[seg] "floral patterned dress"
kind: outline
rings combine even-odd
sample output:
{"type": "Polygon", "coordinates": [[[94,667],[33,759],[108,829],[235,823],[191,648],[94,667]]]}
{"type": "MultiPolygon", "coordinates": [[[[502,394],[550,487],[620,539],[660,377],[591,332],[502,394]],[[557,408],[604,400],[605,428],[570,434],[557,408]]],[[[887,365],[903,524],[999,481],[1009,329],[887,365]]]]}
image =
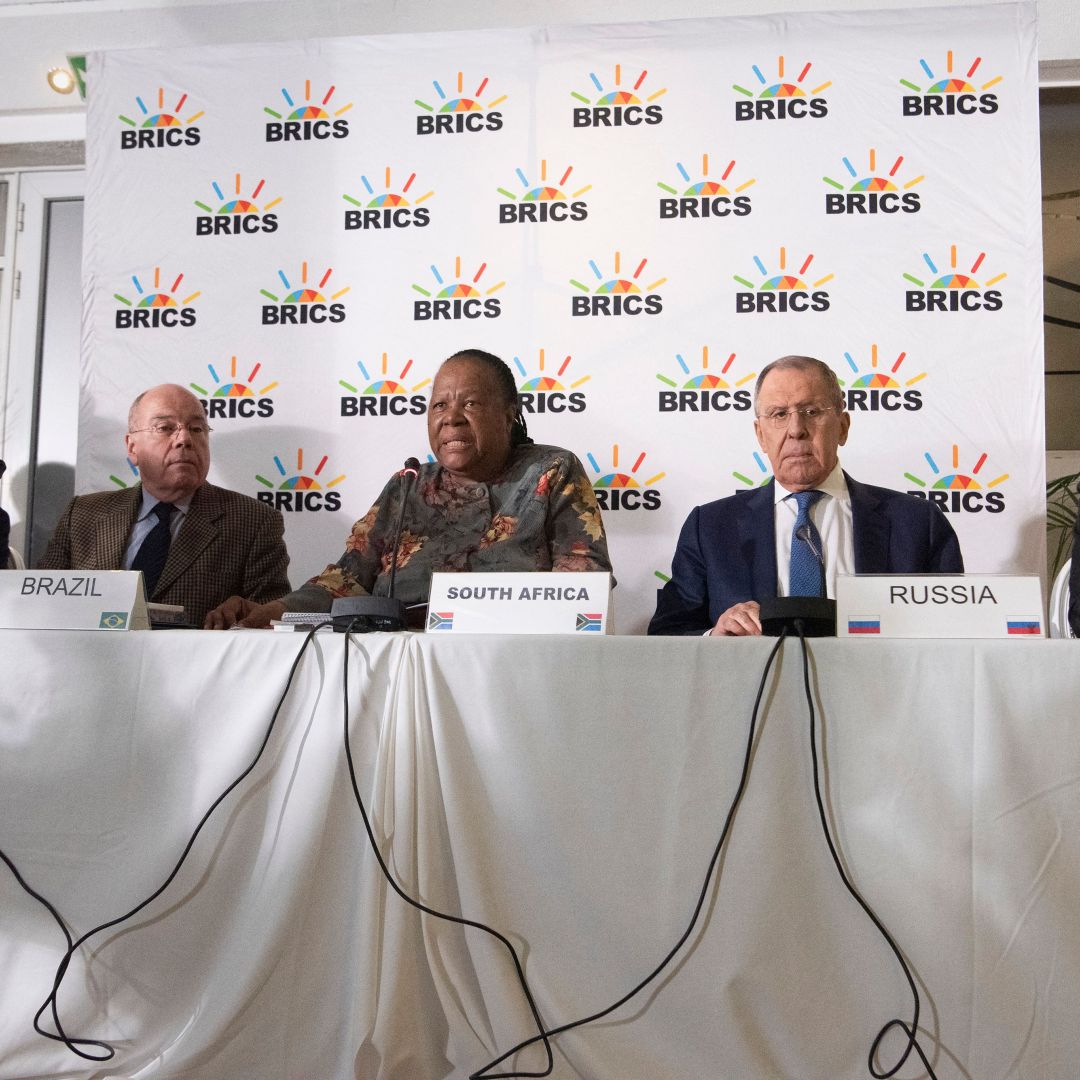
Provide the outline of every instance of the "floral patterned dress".
{"type": "MultiPolygon", "coordinates": [[[[423,465],[407,496],[397,558],[395,595],[408,604],[426,601],[432,572],[535,571],[611,571],[600,509],[582,465],[572,453],[558,447],[528,444],[514,448],[504,473],[487,484],[458,479],[435,462],[423,465]]],[[[334,597],[388,594],[393,535],[401,505],[402,480],[396,474],[385,486],[376,504],[354,525],[340,560],[282,599],[289,611],[329,611],[334,597]]]]}

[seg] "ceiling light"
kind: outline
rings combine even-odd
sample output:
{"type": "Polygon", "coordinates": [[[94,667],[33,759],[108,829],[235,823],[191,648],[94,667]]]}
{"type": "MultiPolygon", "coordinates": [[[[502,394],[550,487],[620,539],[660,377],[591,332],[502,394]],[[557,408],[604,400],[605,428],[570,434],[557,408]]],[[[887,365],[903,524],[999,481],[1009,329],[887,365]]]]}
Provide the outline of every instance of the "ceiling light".
{"type": "Polygon", "coordinates": [[[60,67],[53,67],[48,71],[47,81],[52,90],[60,94],[69,94],[75,89],[76,81],[74,76],[68,68],[60,67]]]}

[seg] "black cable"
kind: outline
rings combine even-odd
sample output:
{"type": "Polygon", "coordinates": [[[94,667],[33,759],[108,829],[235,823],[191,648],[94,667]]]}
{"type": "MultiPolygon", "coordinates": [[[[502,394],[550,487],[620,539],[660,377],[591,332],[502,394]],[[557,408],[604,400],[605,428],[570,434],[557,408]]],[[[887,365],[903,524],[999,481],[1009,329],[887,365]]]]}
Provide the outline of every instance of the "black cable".
{"type": "Polygon", "coordinates": [[[736,792],[729,806],[722,830],[709,862],[706,876],[688,926],[660,963],[631,990],[606,1008],[587,1016],[551,1029],[545,1029],[514,946],[503,934],[485,924],[436,910],[409,896],[392,876],[378,847],[358,785],[350,743],[348,703],[348,646],[350,638],[347,633],[344,666],[344,740],[350,780],[368,839],[382,873],[397,895],[411,906],[426,914],[453,923],[478,929],[495,938],[505,946],[513,961],[518,980],[538,1030],[537,1034],[520,1042],[470,1075],[468,1080],[512,1080],[549,1076],[554,1068],[550,1040],[555,1036],[601,1019],[631,1000],[663,971],[693,933],[706,899],[717,863],[748,782],[759,709],[769,672],[786,635],[785,630],[771,650],[762,674],[754,705],[747,738],[744,760],[736,792]],[[490,1071],[511,1057],[537,1043],[544,1044],[547,1063],[543,1072],[512,1071],[495,1073],[490,1071]]]}
{"type": "Polygon", "coordinates": [[[781,633],[769,655],[762,673],[748,732],[743,764],[737,789],[728,809],[722,830],[709,862],[707,872],[689,923],[685,930],[660,963],[632,989],[612,1004],[595,1013],[544,1032],[520,1043],[470,1076],[469,1080],[500,1080],[504,1077],[515,1077],[527,1074],[511,1073],[492,1074],[487,1072],[510,1056],[538,1041],[542,1037],[546,1040],[569,1030],[592,1023],[608,1015],[633,998],[659,975],[669,964],[692,934],[709,891],[714,871],[748,782],[758,714],[769,672],[786,635],[786,630],[781,633]]]}
{"type": "Polygon", "coordinates": [[[287,696],[300,661],[317,631],[313,629],[308,632],[292,664],[283,690],[257,752],[249,764],[224,790],[213,802],[200,820],[172,870],[156,890],[125,914],[98,925],[74,940],[65,922],[53,904],[28,884],[10,858],[0,849],[0,859],[6,864],[21,887],[48,910],[63,932],[68,947],[56,970],[51,991],[36,1013],[32,1026],[40,1035],[63,1044],[73,1053],[87,1060],[103,1063],[115,1057],[115,1049],[108,1043],[98,1040],[75,1038],[67,1035],[60,1020],[57,996],[75,952],[88,940],[102,931],[111,928],[132,918],[159,897],[175,879],[201,831],[220,804],[256,767],[268,743],[287,696]],[[50,1010],[56,1034],[41,1027],[40,1020],[46,1008],[50,1010]],[[100,1055],[80,1050],[81,1046],[97,1048],[105,1052],[100,1055]]]}
{"type": "MultiPolygon", "coordinates": [[[[348,659],[351,642],[351,631],[346,631],[343,671],[343,695],[344,745],[351,785],[369,843],[383,876],[401,899],[423,913],[455,924],[479,930],[493,937],[507,949],[513,962],[517,977],[539,1033],[522,1046],[542,1041],[546,1052],[546,1066],[542,1072],[513,1072],[493,1074],[486,1080],[506,1080],[517,1077],[540,1078],[551,1075],[554,1063],[550,1043],[515,946],[501,932],[483,923],[437,910],[412,897],[400,886],[391,873],[376,841],[367,810],[360,792],[351,747],[349,716],[348,676],[349,664],[348,659]]],[[[469,1080],[480,1080],[479,1073],[473,1073],[469,1080]]],[[[510,1055],[504,1055],[491,1065],[495,1065],[510,1055]]]]}
{"type": "MultiPolygon", "coordinates": [[[[42,894],[35,890],[24,878],[16,866],[3,850],[0,850],[0,860],[6,864],[16,881],[24,891],[46,908],[63,933],[69,953],[73,951],[73,940],[68,926],[53,904],[42,894]]],[[[71,1039],[67,1044],[99,1047],[109,1052],[103,1057],[86,1054],[79,1055],[92,1060],[106,1061],[114,1054],[109,1046],[96,1040],[80,1039],[71,1039]]],[[[42,1031],[38,1025],[41,1016],[49,1003],[48,998],[38,1010],[33,1021],[34,1030],[42,1031]]],[[[41,1032],[50,1038],[57,1039],[57,1037],[46,1032],[41,1032]]],[[[58,1029],[62,1034],[62,1028],[57,1024],[58,1029]]]]}
{"type": "Polygon", "coordinates": [[[802,653],[804,685],[810,717],[810,746],[813,765],[814,791],[820,822],[833,863],[847,891],[857,902],[889,946],[896,958],[910,987],[914,1002],[913,1015],[910,1025],[902,1019],[894,1018],[885,1024],[872,1042],[868,1055],[867,1066],[875,1080],[887,1080],[897,1074],[914,1048],[931,1080],[937,1080],[936,1074],[917,1039],[918,1024],[920,1013],[920,995],[908,965],[888,929],[864,899],[845,873],[829,827],[822,796],[817,748],[816,724],[809,670],[809,654],[806,638],[800,625],[798,629],[802,653]],[[878,1071],[875,1063],[882,1041],[894,1027],[899,1027],[907,1036],[907,1045],[896,1064],[888,1071],[878,1071]]]}
{"type": "MultiPolygon", "coordinates": [[[[352,635],[347,631],[343,667],[344,743],[351,785],[373,853],[386,880],[401,899],[423,913],[462,926],[479,930],[497,939],[508,951],[538,1032],[469,1075],[471,1080],[512,1080],[550,1076],[554,1064],[550,1040],[561,1033],[598,1021],[631,1000],[663,971],[693,933],[703,907],[717,863],[748,782],[758,714],[768,674],[787,633],[782,632],[768,657],[755,699],[738,786],[730,805],[688,926],[660,963],[630,991],[602,1010],[549,1030],[544,1026],[515,947],[501,932],[480,922],[436,910],[409,896],[393,877],[379,849],[357,781],[349,731],[348,684],[348,654],[352,635]],[[495,1073],[489,1071],[510,1057],[540,1041],[545,1046],[546,1064],[542,1072],[515,1071],[495,1073]]],[[[162,895],[176,877],[206,823],[229,794],[253,771],[265,751],[301,659],[318,630],[309,630],[291,666],[283,690],[257,752],[246,768],[220,793],[201,818],[171,872],[156,890],[125,914],[98,925],[74,940],[64,919],[50,901],[31,886],[1,848],[0,857],[23,890],[45,907],[62,931],[68,948],[58,965],[50,993],[34,1016],[33,1027],[44,1037],[63,1043],[69,1050],[85,1060],[103,1062],[115,1057],[115,1049],[106,1042],[68,1036],[60,1020],[57,997],[75,952],[93,936],[130,919],[162,895]],[[42,1028],[39,1020],[46,1009],[50,1009],[56,1034],[42,1028]],[[79,1047],[93,1047],[105,1052],[99,1055],[86,1052],[79,1047]]],[[[815,715],[809,673],[809,650],[800,628],[804,684],[810,716],[810,743],[814,774],[814,788],[820,823],[833,861],[842,882],[893,951],[912,992],[914,1007],[911,1023],[898,1018],[887,1021],[873,1041],[868,1056],[868,1069],[875,1080],[887,1080],[897,1074],[914,1048],[931,1080],[938,1080],[917,1038],[921,999],[907,963],[892,936],[846,875],[830,831],[821,793],[815,715]],[[897,1063],[885,1072],[874,1066],[882,1041],[895,1026],[904,1031],[909,1041],[897,1063]]]]}

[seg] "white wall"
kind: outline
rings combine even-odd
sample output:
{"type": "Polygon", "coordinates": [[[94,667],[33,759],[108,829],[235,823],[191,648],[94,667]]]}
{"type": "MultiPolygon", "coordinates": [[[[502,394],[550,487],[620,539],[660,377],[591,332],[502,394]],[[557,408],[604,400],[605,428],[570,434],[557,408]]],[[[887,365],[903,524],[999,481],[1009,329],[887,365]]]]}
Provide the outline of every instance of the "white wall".
{"type": "MultiPolygon", "coordinates": [[[[43,78],[49,67],[65,64],[66,53],[111,49],[230,42],[271,41],[363,34],[539,25],[597,23],[794,11],[971,5],[968,0],[910,0],[906,6],[890,0],[623,0],[617,7],[606,0],[455,0],[451,3],[415,0],[219,0],[212,4],[182,0],[60,0],[56,2],[0,3],[0,142],[9,143],[80,137],[77,119],[73,129],[70,114],[81,112],[77,102],[52,93],[43,78]]],[[[1043,82],[1080,82],[1080,5],[1074,0],[1038,0],[1040,23],[1040,74],[1043,82]]]]}

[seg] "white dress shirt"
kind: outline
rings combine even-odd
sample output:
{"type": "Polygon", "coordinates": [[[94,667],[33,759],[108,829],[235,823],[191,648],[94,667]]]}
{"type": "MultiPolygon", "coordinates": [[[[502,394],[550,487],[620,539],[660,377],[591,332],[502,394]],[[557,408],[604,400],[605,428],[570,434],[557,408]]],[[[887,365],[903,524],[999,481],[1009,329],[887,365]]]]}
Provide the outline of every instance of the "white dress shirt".
{"type": "MultiPolygon", "coordinates": [[[[821,537],[825,572],[826,595],[834,599],[837,574],[854,574],[854,552],[851,502],[845,478],[838,462],[825,481],[816,488],[825,495],[811,507],[810,516],[821,537]]],[[[798,513],[795,497],[776,480],[774,487],[775,500],[774,514],[777,572],[777,596],[788,596],[790,565],[793,532],[798,513]]]]}

